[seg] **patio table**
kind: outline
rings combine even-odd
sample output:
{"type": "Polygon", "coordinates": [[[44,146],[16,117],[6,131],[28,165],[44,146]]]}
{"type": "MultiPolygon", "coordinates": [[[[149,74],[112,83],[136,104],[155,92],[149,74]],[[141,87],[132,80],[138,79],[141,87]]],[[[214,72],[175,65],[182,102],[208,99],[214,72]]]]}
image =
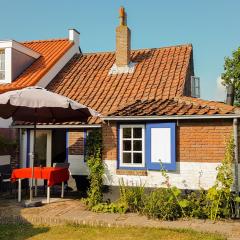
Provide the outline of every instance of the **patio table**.
{"type": "MultiPolygon", "coordinates": [[[[68,168],[52,167],[34,167],[34,175],[35,183],[36,183],[37,179],[42,179],[47,180],[47,203],[51,202],[50,201],[50,187],[56,184],[61,183],[62,183],[62,187],[61,196],[63,199],[64,195],[64,182],[69,180],[69,172],[68,168]]],[[[11,178],[12,182],[16,181],[18,179],[19,183],[18,188],[18,202],[22,201],[21,200],[21,180],[25,178],[27,178],[31,179],[32,177],[32,168],[23,168],[19,169],[14,169],[12,173],[11,178]]],[[[35,192],[37,188],[37,184],[35,184],[35,190],[35,192]]]]}

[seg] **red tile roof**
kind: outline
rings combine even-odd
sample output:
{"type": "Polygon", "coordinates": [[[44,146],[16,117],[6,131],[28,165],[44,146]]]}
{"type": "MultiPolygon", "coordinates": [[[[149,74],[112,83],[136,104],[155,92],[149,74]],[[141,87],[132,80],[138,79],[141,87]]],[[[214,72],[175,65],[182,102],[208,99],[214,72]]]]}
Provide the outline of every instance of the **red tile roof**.
{"type": "Polygon", "coordinates": [[[41,78],[45,75],[73,44],[74,43],[66,39],[55,39],[51,40],[43,40],[27,42],[23,42],[22,44],[27,47],[42,55],[30,66],[10,84],[0,84],[0,93],[12,90],[20,89],[26,87],[36,85],[41,78]]]}
{"type": "Polygon", "coordinates": [[[239,107],[238,108],[221,103],[212,101],[207,101],[195,98],[187,97],[176,97],[172,99],[163,99],[155,100],[157,99],[147,100],[138,100],[133,103],[128,105],[116,111],[108,114],[111,116],[160,116],[169,115],[167,116],[174,115],[204,115],[229,114],[240,113],[239,107]]]}
{"type": "Polygon", "coordinates": [[[120,108],[127,103],[142,99],[162,99],[171,98],[184,95],[184,88],[191,62],[192,49],[192,45],[181,45],[179,46],[167,47],[156,49],[134,50],[131,53],[131,61],[136,63],[134,72],[132,73],[109,75],[109,71],[115,62],[115,54],[111,52],[107,53],[97,53],[82,55],[77,55],[64,67],[47,88],[52,91],[68,97],[92,108],[105,115],[120,108]]]}

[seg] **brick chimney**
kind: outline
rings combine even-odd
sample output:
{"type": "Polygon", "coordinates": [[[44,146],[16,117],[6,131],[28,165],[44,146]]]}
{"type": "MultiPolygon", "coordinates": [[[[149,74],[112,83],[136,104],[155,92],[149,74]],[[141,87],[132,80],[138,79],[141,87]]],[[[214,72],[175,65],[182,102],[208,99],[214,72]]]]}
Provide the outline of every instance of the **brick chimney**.
{"type": "Polygon", "coordinates": [[[129,28],[127,26],[127,13],[126,15],[125,10],[122,6],[119,11],[120,24],[116,29],[116,66],[119,67],[123,67],[128,66],[130,62],[131,46],[131,32],[129,28]]]}
{"type": "Polygon", "coordinates": [[[227,86],[227,91],[226,104],[231,105],[235,104],[234,103],[234,88],[233,84],[231,84],[227,86]]]}

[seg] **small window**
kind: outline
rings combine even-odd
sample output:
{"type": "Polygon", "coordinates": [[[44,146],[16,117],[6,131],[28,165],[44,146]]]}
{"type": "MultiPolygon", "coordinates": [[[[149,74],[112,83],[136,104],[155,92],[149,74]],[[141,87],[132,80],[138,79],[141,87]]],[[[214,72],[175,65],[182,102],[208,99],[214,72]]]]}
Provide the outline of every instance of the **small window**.
{"type": "Polygon", "coordinates": [[[4,50],[0,50],[0,80],[5,80],[5,52],[4,50]]]}
{"type": "Polygon", "coordinates": [[[191,76],[191,96],[195,98],[200,98],[200,79],[199,77],[191,76]]]}
{"type": "Polygon", "coordinates": [[[121,125],[120,128],[120,154],[119,152],[120,158],[120,167],[143,167],[145,166],[144,145],[145,144],[144,139],[144,125],[121,125]]]}

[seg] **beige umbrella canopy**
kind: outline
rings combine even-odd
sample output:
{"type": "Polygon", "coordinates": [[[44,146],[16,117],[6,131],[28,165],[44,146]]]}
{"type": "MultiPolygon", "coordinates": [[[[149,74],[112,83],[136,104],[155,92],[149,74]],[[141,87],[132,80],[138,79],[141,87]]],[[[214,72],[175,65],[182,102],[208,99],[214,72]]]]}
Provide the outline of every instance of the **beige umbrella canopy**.
{"type": "MultiPolygon", "coordinates": [[[[58,122],[58,123],[70,121],[80,121],[85,122],[90,117],[96,117],[101,116],[97,112],[83,105],[68,98],[52,92],[40,87],[30,87],[19,90],[6,92],[7,93],[0,94],[0,117],[7,119],[12,117],[14,121],[26,121],[34,123],[34,152],[35,152],[36,124],[39,123],[45,123],[58,122]]],[[[32,174],[31,185],[33,187],[34,169],[34,153],[33,158],[32,174]]],[[[32,188],[31,186],[30,196],[30,201],[32,201],[32,188]]]]}
{"type": "Polygon", "coordinates": [[[40,87],[29,87],[21,90],[11,91],[1,94],[0,95],[0,117],[6,119],[11,117],[17,121],[24,121],[42,123],[56,122],[77,121],[86,121],[89,117],[94,116],[96,117],[100,115],[95,111],[83,105],[68,98],[52,92],[40,87]]]}

